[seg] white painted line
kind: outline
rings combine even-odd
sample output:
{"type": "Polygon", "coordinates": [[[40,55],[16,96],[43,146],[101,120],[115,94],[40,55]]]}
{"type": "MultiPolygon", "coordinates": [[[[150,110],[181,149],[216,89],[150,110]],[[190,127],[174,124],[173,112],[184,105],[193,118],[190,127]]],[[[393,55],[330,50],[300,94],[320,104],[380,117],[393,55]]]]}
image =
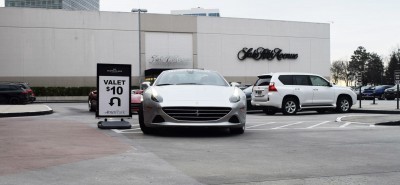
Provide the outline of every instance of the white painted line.
{"type": "Polygon", "coordinates": [[[373,124],[369,125],[369,127],[376,127],[374,126],[376,125],[373,124]]]}
{"type": "Polygon", "coordinates": [[[306,128],[309,129],[322,125],[326,123],[329,123],[331,121],[325,121],[320,123],[319,123],[315,125],[308,127],[306,128]]]}
{"type": "Polygon", "coordinates": [[[346,127],[354,122],[346,122],[346,123],[340,126],[340,128],[342,128],[346,127]]]}
{"type": "Polygon", "coordinates": [[[120,130],[116,129],[110,129],[113,131],[117,133],[122,133],[120,130]]]}
{"type": "Polygon", "coordinates": [[[246,128],[246,129],[251,128],[257,127],[260,126],[272,124],[277,123],[275,122],[267,122],[269,123],[265,123],[251,126],[247,127],[246,128]]]}
{"type": "Polygon", "coordinates": [[[143,132],[122,132],[122,134],[143,134],[143,132]]]}
{"type": "Polygon", "coordinates": [[[271,129],[278,129],[290,126],[295,125],[302,123],[304,122],[296,122],[294,123],[285,125],[273,128],[271,129]]]}
{"type": "Polygon", "coordinates": [[[140,130],[142,128],[135,128],[131,129],[125,129],[120,131],[120,132],[131,131],[136,130],[140,130]]]}

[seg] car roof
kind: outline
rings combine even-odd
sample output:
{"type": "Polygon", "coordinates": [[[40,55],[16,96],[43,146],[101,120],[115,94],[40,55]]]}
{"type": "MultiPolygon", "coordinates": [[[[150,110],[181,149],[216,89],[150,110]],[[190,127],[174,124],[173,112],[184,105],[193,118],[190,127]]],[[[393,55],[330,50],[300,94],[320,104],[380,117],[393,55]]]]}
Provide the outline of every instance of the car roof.
{"type": "Polygon", "coordinates": [[[301,72],[276,72],[274,73],[269,73],[258,75],[258,77],[266,76],[281,75],[313,75],[322,76],[318,74],[307,73],[301,72]]]}
{"type": "Polygon", "coordinates": [[[188,68],[186,69],[174,69],[163,71],[163,73],[167,73],[179,71],[197,71],[212,72],[217,72],[215,71],[203,69],[196,69],[188,68]]]}

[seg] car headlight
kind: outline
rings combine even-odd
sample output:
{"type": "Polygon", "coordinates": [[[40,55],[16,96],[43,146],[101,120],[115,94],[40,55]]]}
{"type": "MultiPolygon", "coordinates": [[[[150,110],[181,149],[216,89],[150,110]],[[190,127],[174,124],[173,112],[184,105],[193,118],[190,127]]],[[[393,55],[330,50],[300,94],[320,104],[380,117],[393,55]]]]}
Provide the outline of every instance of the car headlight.
{"type": "Polygon", "coordinates": [[[151,94],[151,99],[156,102],[160,102],[158,103],[162,102],[162,97],[160,96],[159,95],[155,89],[153,87],[151,94]]]}
{"type": "Polygon", "coordinates": [[[231,103],[236,103],[240,101],[240,96],[239,89],[237,88],[235,88],[233,93],[229,100],[230,100],[231,103]]]}

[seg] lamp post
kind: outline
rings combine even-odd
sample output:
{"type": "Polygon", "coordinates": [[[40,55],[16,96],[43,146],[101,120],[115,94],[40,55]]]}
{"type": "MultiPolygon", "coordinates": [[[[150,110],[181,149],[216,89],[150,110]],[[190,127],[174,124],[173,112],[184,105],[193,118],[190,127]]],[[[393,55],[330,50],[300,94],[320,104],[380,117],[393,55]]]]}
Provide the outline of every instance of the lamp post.
{"type": "Polygon", "coordinates": [[[131,12],[137,12],[138,14],[138,31],[139,35],[138,33],[139,49],[139,66],[138,64],[139,72],[139,86],[141,85],[142,79],[141,81],[142,76],[141,63],[141,24],[140,13],[146,13],[147,11],[147,9],[132,9],[131,12]]]}

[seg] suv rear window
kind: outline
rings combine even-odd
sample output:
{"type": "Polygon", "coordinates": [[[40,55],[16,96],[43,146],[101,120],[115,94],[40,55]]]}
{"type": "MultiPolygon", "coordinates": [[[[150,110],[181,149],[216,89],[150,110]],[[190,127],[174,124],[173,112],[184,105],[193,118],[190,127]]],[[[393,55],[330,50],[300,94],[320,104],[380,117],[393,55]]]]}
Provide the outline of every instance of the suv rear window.
{"type": "Polygon", "coordinates": [[[255,86],[269,86],[271,78],[273,77],[271,76],[259,76],[259,79],[256,81],[255,86]]]}

